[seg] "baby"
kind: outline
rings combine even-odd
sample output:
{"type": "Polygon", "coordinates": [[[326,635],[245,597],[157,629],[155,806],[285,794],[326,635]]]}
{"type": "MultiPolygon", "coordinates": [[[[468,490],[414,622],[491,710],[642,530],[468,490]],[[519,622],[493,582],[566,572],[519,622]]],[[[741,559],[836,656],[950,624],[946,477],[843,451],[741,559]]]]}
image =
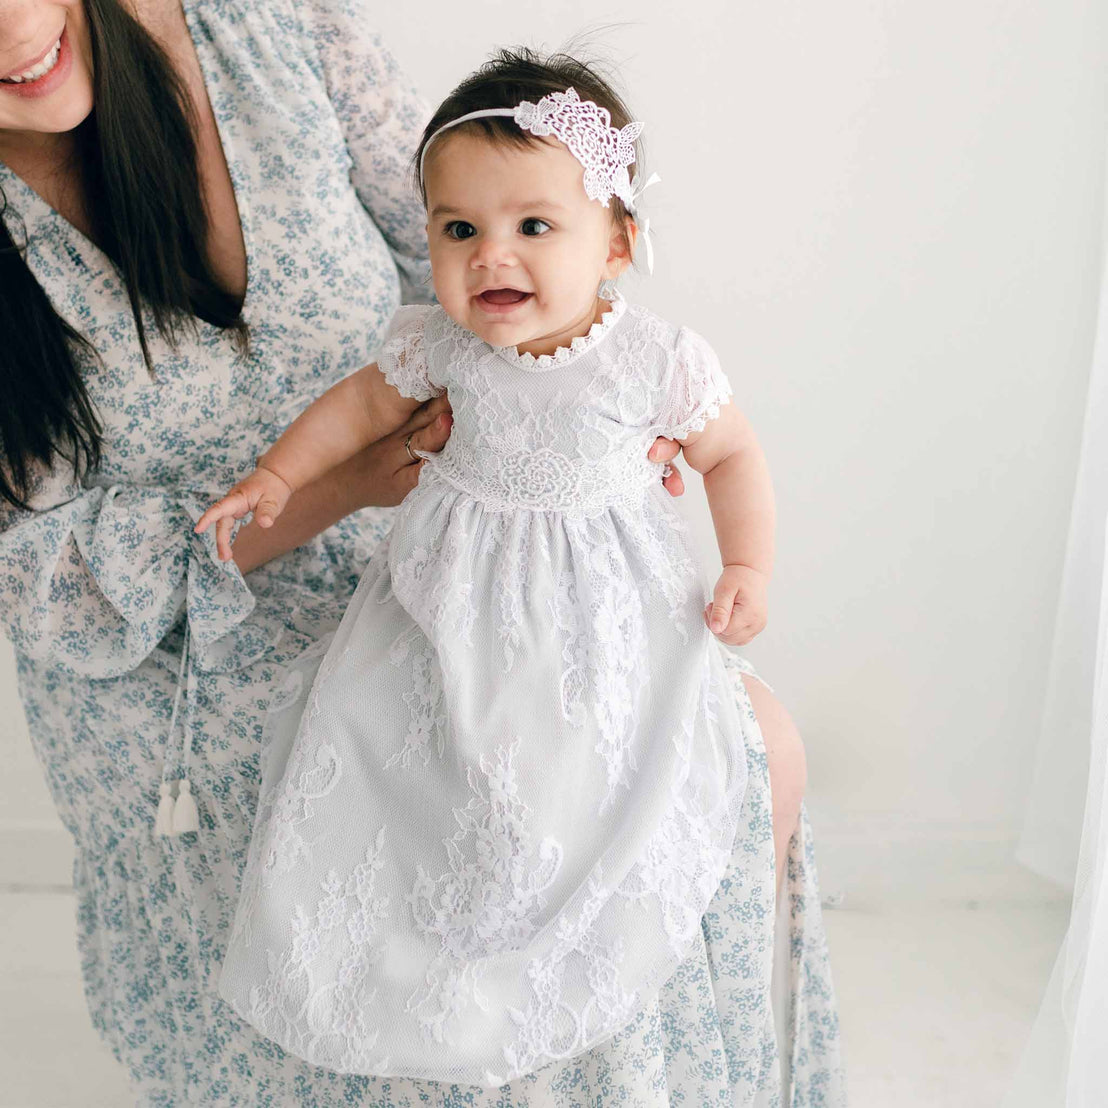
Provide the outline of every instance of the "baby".
{"type": "Polygon", "coordinates": [[[259,811],[220,992],[250,1024],[303,1059],[335,1070],[495,1086],[595,1046],[624,1027],[687,953],[729,860],[747,780],[744,731],[720,643],[744,643],[762,628],[772,543],[772,497],[764,464],[714,353],[702,337],[627,302],[613,284],[633,260],[638,189],[629,177],[641,126],[594,70],[569,58],[502,55],[459,86],[429,122],[416,157],[426,208],[436,305],[402,308],[379,359],[326,392],[294,422],[248,476],[201,518],[198,531],[214,524],[225,557],[234,521],[250,512],[266,527],[295,491],[401,424],[421,401],[448,392],[455,426],[443,452],[431,456],[372,560],[333,639],[295,664],[273,705],[259,811]],[[704,480],[724,566],[709,603],[648,447],[657,435],[675,439],[704,480]]]}

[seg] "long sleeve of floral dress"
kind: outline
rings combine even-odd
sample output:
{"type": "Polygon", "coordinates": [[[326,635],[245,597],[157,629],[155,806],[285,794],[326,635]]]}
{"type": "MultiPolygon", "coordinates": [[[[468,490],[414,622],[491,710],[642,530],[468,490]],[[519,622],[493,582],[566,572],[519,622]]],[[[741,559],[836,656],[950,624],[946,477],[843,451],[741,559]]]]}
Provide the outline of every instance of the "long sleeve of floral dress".
{"type": "Polygon", "coordinates": [[[426,239],[422,220],[413,223],[414,184],[410,169],[413,136],[418,136],[432,113],[373,28],[372,10],[365,0],[303,0],[295,5],[305,38],[317,45],[320,70],[342,130],[351,162],[351,179],[357,194],[388,242],[402,279],[403,302],[425,302],[431,299],[426,239]]]}

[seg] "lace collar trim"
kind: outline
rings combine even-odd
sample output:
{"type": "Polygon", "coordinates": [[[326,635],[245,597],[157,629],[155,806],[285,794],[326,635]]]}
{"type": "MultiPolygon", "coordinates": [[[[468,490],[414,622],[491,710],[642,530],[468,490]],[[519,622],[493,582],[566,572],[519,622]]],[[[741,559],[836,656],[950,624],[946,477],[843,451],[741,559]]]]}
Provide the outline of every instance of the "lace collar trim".
{"type": "Polygon", "coordinates": [[[619,290],[613,290],[603,298],[610,301],[610,306],[602,315],[600,320],[593,323],[585,335],[574,337],[570,345],[557,348],[553,353],[536,356],[529,353],[520,354],[514,346],[490,348],[518,368],[530,372],[543,372],[569,363],[600,343],[623,315],[628,305],[619,290]]]}

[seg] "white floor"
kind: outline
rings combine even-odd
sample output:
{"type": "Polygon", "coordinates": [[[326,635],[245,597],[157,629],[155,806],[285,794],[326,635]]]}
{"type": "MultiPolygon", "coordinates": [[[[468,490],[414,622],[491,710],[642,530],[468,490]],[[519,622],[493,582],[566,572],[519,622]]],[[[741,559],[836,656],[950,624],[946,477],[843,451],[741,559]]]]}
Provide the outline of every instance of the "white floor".
{"type": "MultiPolygon", "coordinates": [[[[988,900],[936,900],[890,908],[856,902],[825,912],[841,1014],[852,1108],[986,1108],[998,1104],[1035,1011],[1065,927],[1069,902],[1025,873],[1013,871],[1007,880],[991,887],[988,900]]],[[[0,892],[0,1108],[125,1108],[130,1103],[122,1074],[87,1022],[74,952],[73,898],[64,892],[0,892]]]]}

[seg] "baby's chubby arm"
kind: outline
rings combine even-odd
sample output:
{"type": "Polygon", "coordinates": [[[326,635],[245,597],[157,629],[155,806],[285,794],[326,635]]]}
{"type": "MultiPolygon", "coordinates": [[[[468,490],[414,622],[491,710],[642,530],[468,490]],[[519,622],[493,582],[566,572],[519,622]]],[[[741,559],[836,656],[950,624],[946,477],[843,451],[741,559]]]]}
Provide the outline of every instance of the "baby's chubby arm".
{"type": "Polygon", "coordinates": [[[404,423],[420,402],[406,397],[388,383],[375,362],[344,378],[312,403],[258,460],[256,469],[203,514],[194,529],[198,534],[216,522],[217,547],[222,560],[231,560],[230,536],[234,521],[253,511],[256,522],[263,527],[271,526],[295,490],[307,485],[404,423]]]}
{"type": "Polygon", "coordinates": [[[773,565],[775,513],[773,490],[766,461],[751,425],[735,404],[730,402],[721,407],[719,417],[708,422],[704,429],[680,441],[688,465],[702,473],[724,569],[715,587],[712,604],[705,609],[705,619],[711,631],[726,644],[739,645],[747,643],[765,627],[767,612],[767,588],[773,565]]]}

